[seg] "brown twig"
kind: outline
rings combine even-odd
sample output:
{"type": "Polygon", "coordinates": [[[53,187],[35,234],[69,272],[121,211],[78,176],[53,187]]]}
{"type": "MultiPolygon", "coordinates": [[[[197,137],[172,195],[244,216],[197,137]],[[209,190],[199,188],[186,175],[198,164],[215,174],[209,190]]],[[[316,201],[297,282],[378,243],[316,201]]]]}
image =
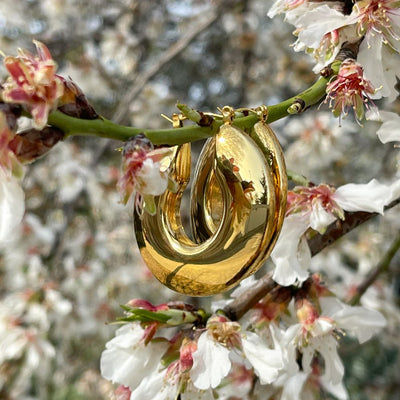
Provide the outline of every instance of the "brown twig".
{"type": "Polygon", "coordinates": [[[114,116],[113,121],[117,123],[122,123],[125,119],[132,102],[139,94],[143,89],[149,80],[153,78],[161,69],[165,65],[180,53],[201,33],[217,20],[219,16],[219,12],[214,12],[206,17],[196,26],[190,31],[184,34],[181,39],[164,52],[157,62],[148,67],[143,73],[138,75],[134,80],[131,87],[122,98],[114,116]]]}
{"type": "MultiPolygon", "coordinates": [[[[352,230],[375,216],[380,215],[376,213],[360,212],[345,212],[344,220],[337,220],[329,226],[323,235],[317,234],[308,240],[308,243],[313,257],[325,248],[352,230]]],[[[384,208],[387,210],[395,206],[400,203],[400,198],[395,200],[384,208]]]]}
{"type": "Polygon", "coordinates": [[[268,273],[258,280],[256,285],[238,297],[224,308],[223,311],[231,320],[238,320],[253,306],[262,298],[271,291],[277,286],[276,282],[272,280],[272,273],[268,273]]]}
{"type": "MultiPolygon", "coordinates": [[[[309,239],[308,243],[313,257],[315,255],[350,231],[377,215],[377,213],[359,212],[346,212],[344,220],[338,220],[331,224],[323,235],[318,234],[309,239]]],[[[270,273],[260,279],[256,286],[239,296],[232,302],[223,309],[224,313],[231,319],[235,320],[239,319],[260,300],[278,285],[272,279],[272,274],[270,273]]],[[[362,290],[366,290],[369,286],[386,267],[387,260],[391,260],[397,250],[400,246],[400,236],[393,244],[386,256],[378,266],[376,271],[363,283],[359,287],[358,293],[363,294],[362,290]]],[[[386,211],[400,203],[400,197],[385,207],[386,211]]]]}
{"type": "Polygon", "coordinates": [[[391,261],[396,254],[400,247],[400,234],[393,242],[388,250],[374,270],[357,286],[356,292],[351,298],[348,303],[352,305],[358,304],[362,296],[367,290],[375,281],[381,273],[385,272],[389,269],[391,261]]]}

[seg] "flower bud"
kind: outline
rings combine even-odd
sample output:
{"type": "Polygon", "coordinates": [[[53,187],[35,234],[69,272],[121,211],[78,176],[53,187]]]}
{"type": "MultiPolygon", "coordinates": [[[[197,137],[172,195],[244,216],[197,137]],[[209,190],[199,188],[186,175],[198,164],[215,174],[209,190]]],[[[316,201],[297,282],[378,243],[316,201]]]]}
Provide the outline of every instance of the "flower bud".
{"type": "Polygon", "coordinates": [[[15,154],[18,160],[22,163],[29,163],[44,155],[54,147],[58,142],[64,138],[64,133],[60,130],[54,127],[47,127],[42,130],[30,129],[16,135],[14,137],[9,143],[9,147],[15,154]]]}
{"type": "Polygon", "coordinates": [[[92,106],[91,106],[82,90],[71,79],[67,79],[61,78],[64,85],[64,92],[59,100],[59,104],[58,109],[65,114],[76,118],[85,119],[95,119],[99,118],[99,116],[92,106]]]}

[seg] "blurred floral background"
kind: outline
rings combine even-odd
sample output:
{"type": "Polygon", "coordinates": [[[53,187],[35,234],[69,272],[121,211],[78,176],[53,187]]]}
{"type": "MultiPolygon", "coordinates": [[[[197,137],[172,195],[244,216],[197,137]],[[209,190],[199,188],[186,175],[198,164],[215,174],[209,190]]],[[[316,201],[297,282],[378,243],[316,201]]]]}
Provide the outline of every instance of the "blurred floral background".
{"type": "MultiPolygon", "coordinates": [[[[113,336],[116,326],[106,324],[122,314],[120,305],[133,298],[144,298],[155,304],[177,299],[208,307],[211,299],[186,298],[169,290],[155,280],[142,261],[135,242],[130,208],[122,205],[116,187],[119,171],[121,143],[98,138],[75,137],[57,145],[49,154],[30,166],[25,177],[26,212],[22,227],[14,233],[11,243],[0,251],[0,399],[26,400],[111,399],[113,390],[111,384],[100,377],[99,360],[105,342],[113,336]]],[[[204,111],[215,111],[217,106],[248,107],[279,102],[305,89],[317,79],[307,55],[293,52],[291,28],[282,18],[269,19],[266,14],[271,3],[264,0],[176,1],[92,0],[84,2],[73,0],[2,0],[0,4],[0,50],[5,54],[15,55],[18,47],[32,49],[32,38],[46,44],[57,62],[60,76],[69,76],[78,84],[99,113],[117,122],[144,128],[168,127],[168,123],[159,114],[173,114],[177,100],[204,111]]],[[[317,183],[324,182],[338,186],[348,182],[365,183],[371,179],[390,180],[398,174],[399,151],[391,144],[381,144],[375,134],[378,124],[371,122],[360,128],[350,116],[340,124],[322,104],[302,115],[279,121],[273,125],[284,148],[289,168],[317,183]]],[[[400,395],[399,326],[400,258],[396,256],[390,268],[363,296],[362,304],[381,310],[389,324],[380,336],[361,346],[345,338],[340,349],[346,368],[345,381],[352,399],[398,399],[400,395]]],[[[392,210],[364,225],[314,258],[313,264],[339,296],[346,297],[354,286],[377,265],[400,226],[399,210],[392,210]]],[[[398,98],[393,110],[400,110],[398,98]]]]}

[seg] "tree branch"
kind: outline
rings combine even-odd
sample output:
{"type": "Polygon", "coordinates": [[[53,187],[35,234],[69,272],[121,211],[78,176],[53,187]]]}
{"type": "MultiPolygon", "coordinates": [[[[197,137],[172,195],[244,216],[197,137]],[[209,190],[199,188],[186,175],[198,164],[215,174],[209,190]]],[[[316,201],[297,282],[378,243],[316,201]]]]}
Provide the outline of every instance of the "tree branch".
{"type": "Polygon", "coordinates": [[[137,75],[132,84],[131,87],[122,98],[116,111],[113,120],[117,123],[121,123],[125,121],[129,108],[132,102],[139,94],[143,89],[149,80],[151,80],[161,69],[165,65],[180,53],[201,33],[217,20],[219,16],[219,12],[214,12],[206,16],[203,20],[190,31],[184,34],[179,41],[175,43],[163,53],[157,62],[153,63],[141,74],[137,75]]]}
{"type": "MultiPolygon", "coordinates": [[[[308,243],[313,257],[315,255],[334,242],[352,230],[375,216],[380,215],[376,213],[360,212],[345,212],[344,220],[338,220],[329,225],[327,229],[323,235],[318,233],[307,241],[308,243]]],[[[387,210],[395,206],[400,203],[400,198],[395,200],[384,208],[387,210]]]]}
{"type": "Polygon", "coordinates": [[[268,273],[258,280],[256,285],[239,296],[228,305],[224,307],[223,311],[229,319],[234,320],[238,320],[251,308],[256,304],[279,284],[272,280],[272,273],[268,273]]]}
{"type": "MultiPolygon", "coordinates": [[[[175,145],[203,139],[211,136],[215,134],[222,123],[222,120],[215,120],[211,126],[201,126],[195,125],[187,126],[177,129],[172,128],[152,130],[141,128],[127,127],[112,122],[104,118],[100,118],[91,120],[75,118],[67,115],[59,111],[54,111],[49,115],[48,124],[61,130],[65,133],[65,137],[77,135],[101,137],[125,141],[132,137],[141,133],[145,134],[150,141],[157,145],[175,145]]],[[[304,109],[320,102],[324,97],[326,93],[326,85],[332,77],[322,77],[310,87],[301,93],[282,102],[274,105],[268,106],[268,117],[267,122],[270,123],[289,115],[288,109],[301,101],[304,109]]],[[[250,129],[258,120],[257,115],[250,115],[243,117],[238,117],[234,119],[233,124],[243,129],[250,129]]]]}
{"type": "Polygon", "coordinates": [[[396,254],[400,247],[400,234],[393,242],[388,250],[374,270],[357,286],[356,292],[349,301],[349,304],[354,305],[358,304],[362,296],[372,284],[373,284],[380,274],[386,272],[389,268],[391,262],[393,258],[396,254]]]}
{"type": "MultiPolygon", "coordinates": [[[[344,220],[338,220],[331,224],[323,235],[317,234],[310,239],[308,241],[312,256],[316,255],[325,248],[355,228],[379,214],[375,213],[361,212],[345,212],[345,216],[344,220]]],[[[260,300],[278,285],[272,279],[272,273],[268,273],[259,280],[255,286],[235,299],[223,309],[224,313],[232,320],[238,320],[260,300]]],[[[396,252],[400,246],[400,236],[392,245],[388,252],[377,268],[366,281],[359,286],[358,292],[361,296],[369,286],[388,265],[396,252]]],[[[387,210],[395,206],[400,203],[400,198],[395,200],[384,208],[387,210]]],[[[352,298],[352,304],[359,300],[352,298]]]]}

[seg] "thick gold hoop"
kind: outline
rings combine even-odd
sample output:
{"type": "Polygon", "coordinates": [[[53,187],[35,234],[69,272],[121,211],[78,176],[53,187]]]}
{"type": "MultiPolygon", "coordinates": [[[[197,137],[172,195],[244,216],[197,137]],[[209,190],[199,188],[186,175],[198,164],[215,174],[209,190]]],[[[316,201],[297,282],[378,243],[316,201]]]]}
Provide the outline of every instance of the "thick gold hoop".
{"type": "MultiPolygon", "coordinates": [[[[171,160],[170,175],[177,183],[177,190],[173,192],[169,191],[156,198],[156,215],[135,213],[135,228],[138,245],[145,262],[158,280],[173,290],[192,296],[207,296],[228,290],[241,280],[258,270],[269,254],[281,228],[286,200],[286,171],[279,143],[274,134],[272,139],[264,138],[258,143],[243,131],[231,124],[229,116],[224,115],[224,123],[215,136],[207,141],[200,156],[195,172],[191,196],[191,237],[183,230],[180,213],[180,206],[183,193],[189,181],[191,160],[190,143],[175,148],[171,160]]],[[[262,121],[255,125],[256,135],[270,135],[268,126],[262,121]]],[[[224,108],[226,115],[228,110],[224,108]]]]}
{"type": "MultiPolygon", "coordinates": [[[[288,185],[285,161],[282,149],[280,143],[271,127],[266,123],[268,116],[268,111],[267,107],[263,105],[254,110],[249,108],[244,110],[257,113],[260,119],[254,126],[250,133],[250,137],[252,138],[263,154],[272,174],[275,192],[275,218],[270,230],[266,232],[264,243],[255,263],[260,266],[255,268],[256,271],[269,256],[277,240],[281,230],[286,210],[287,196],[287,185],[288,185]]],[[[211,142],[207,142],[202,151],[199,158],[193,181],[191,197],[191,220],[195,236],[198,241],[202,241],[208,238],[215,232],[220,220],[220,211],[223,201],[219,187],[216,183],[215,174],[207,167],[207,163],[210,162],[210,146],[211,142]],[[207,170],[211,172],[205,177],[201,170],[207,170]]]]}

